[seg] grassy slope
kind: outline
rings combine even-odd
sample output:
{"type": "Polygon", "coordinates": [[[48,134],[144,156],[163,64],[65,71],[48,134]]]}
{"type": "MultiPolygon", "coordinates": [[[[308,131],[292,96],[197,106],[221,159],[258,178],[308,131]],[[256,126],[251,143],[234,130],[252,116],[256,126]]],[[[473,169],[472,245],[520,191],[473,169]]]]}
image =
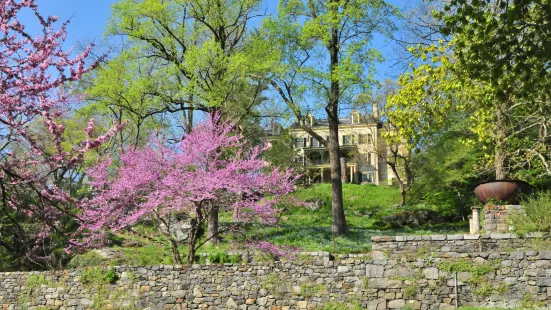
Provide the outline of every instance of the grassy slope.
{"type": "MultiPolygon", "coordinates": [[[[385,186],[359,185],[347,184],[343,185],[343,192],[346,218],[350,231],[349,235],[333,239],[331,231],[332,218],[331,211],[331,184],[321,184],[299,190],[294,195],[301,200],[314,199],[322,199],[326,205],[320,210],[313,211],[297,207],[291,208],[284,213],[278,227],[259,226],[255,225],[247,228],[246,232],[247,238],[267,240],[280,245],[295,246],[305,251],[328,251],[334,253],[352,253],[365,252],[370,249],[370,238],[374,235],[419,234],[467,231],[469,227],[463,222],[453,224],[447,223],[442,225],[400,229],[392,229],[382,225],[380,221],[383,216],[394,213],[420,208],[420,205],[404,209],[397,206],[399,199],[399,193],[397,188],[385,186]]],[[[135,227],[143,234],[158,240],[145,239],[138,236],[125,233],[118,235],[118,245],[113,246],[114,250],[121,252],[121,258],[108,262],[112,264],[147,265],[156,264],[172,264],[168,243],[152,227],[135,227]],[[140,246],[128,246],[134,242],[140,246]]],[[[232,236],[226,236],[223,243],[216,247],[202,247],[198,253],[216,253],[225,252],[232,248],[232,236]]],[[[231,221],[231,213],[222,213],[220,220],[221,225],[231,221]]],[[[94,264],[98,260],[97,255],[89,254],[83,259],[88,259],[94,264]]],[[[184,257],[187,249],[183,245],[180,251],[184,257]]]]}
{"type": "MultiPolygon", "coordinates": [[[[413,229],[405,229],[397,230],[381,226],[380,219],[386,215],[407,210],[397,206],[399,199],[399,192],[397,188],[385,186],[343,184],[343,195],[346,217],[351,232],[348,236],[336,238],[333,243],[331,228],[332,221],[331,210],[331,184],[321,184],[297,191],[296,196],[303,200],[316,198],[324,201],[325,205],[321,210],[313,211],[302,208],[292,208],[283,216],[279,228],[267,228],[253,232],[258,236],[269,240],[277,244],[296,246],[308,251],[329,251],[335,253],[364,252],[369,250],[371,235],[387,235],[421,233],[422,234],[451,231],[466,231],[465,223],[459,223],[455,225],[424,226],[413,229]]],[[[408,209],[418,209],[420,206],[414,206],[408,209]]]]}

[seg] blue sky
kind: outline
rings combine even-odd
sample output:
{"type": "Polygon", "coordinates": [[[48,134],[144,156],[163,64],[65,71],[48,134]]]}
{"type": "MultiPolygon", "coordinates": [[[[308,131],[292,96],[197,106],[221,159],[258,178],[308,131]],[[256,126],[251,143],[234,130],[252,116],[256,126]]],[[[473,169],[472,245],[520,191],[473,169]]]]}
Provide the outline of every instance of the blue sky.
{"type": "MultiPolygon", "coordinates": [[[[57,15],[63,21],[70,19],[70,23],[68,26],[68,35],[65,48],[68,49],[81,43],[86,45],[94,41],[99,43],[103,38],[103,34],[110,15],[110,5],[117,0],[36,0],[39,7],[39,11],[44,15],[57,15]]],[[[388,61],[381,63],[376,66],[377,72],[376,79],[382,82],[386,78],[396,78],[398,71],[391,67],[394,57],[394,49],[395,45],[387,38],[376,36],[373,42],[373,46],[379,49],[388,61]]],[[[263,0],[268,14],[276,13],[278,0],[263,0]]],[[[420,0],[386,0],[401,9],[409,3],[414,3],[420,0]]],[[[27,25],[26,21],[31,20],[34,25],[35,19],[30,16],[21,16],[24,24],[27,25]]],[[[253,26],[259,23],[260,18],[253,23],[253,26]]],[[[343,113],[348,114],[348,112],[340,111],[343,113]]],[[[346,108],[341,105],[341,109],[346,108]]]]}
{"type": "MultiPolygon", "coordinates": [[[[68,29],[67,47],[76,46],[79,42],[86,43],[93,41],[101,41],[110,13],[110,5],[116,0],[37,0],[40,12],[45,15],[58,15],[61,20],[71,19],[68,29]]],[[[393,43],[386,38],[376,37],[373,43],[375,47],[380,49],[387,60],[388,61],[377,66],[378,73],[377,77],[380,81],[386,78],[395,76],[395,70],[389,68],[391,59],[393,59],[393,43]]],[[[275,13],[277,6],[278,0],[264,0],[268,13],[275,13]]],[[[390,3],[400,8],[404,6],[408,0],[389,0],[390,3]]]]}

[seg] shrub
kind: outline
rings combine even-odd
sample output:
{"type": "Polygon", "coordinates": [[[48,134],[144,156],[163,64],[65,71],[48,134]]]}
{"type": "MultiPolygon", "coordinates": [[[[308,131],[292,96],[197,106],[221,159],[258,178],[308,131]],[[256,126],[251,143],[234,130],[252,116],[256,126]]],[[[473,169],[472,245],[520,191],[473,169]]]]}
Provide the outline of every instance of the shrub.
{"type": "Polygon", "coordinates": [[[541,232],[551,232],[551,191],[541,192],[525,199],[522,203],[524,212],[518,214],[514,214],[511,219],[514,228],[518,233],[541,232]]]}
{"type": "Polygon", "coordinates": [[[102,268],[96,267],[92,268],[88,268],[83,270],[81,275],[80,282],[87,286],[97,287],[102,286],[108,284],[112,284],[119,278],[114,267],[111,267],[106,270],[102,268]]]}

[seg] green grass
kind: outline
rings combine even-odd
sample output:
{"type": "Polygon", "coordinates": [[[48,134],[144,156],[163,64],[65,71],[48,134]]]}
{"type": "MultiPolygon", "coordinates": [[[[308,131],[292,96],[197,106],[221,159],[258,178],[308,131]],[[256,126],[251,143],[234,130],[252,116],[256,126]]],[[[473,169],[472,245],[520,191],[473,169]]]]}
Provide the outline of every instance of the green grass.
{"type": "Polygon", "coordinates": [[[332,221],[331,202],[331,184],[319,184],[308,188],[297,191],[294,195],[301,200],[314,199],[322,199],[326,204],[321,210],[313,211],[304,208],[292,207],[282,216],[279,227],[271,227],[253,226],[248,229],[248,236],[266,239],[276,244],[290,246],[295,246],[307,251],[328,251],[334,253],[356,253],[369,251],[371,236],[378,235],[418,234],[465,232],[469,230],[466,222],[446,223],[438,225],[426,225],[414,228],[392,229],[380,222],[383,216],[399,212],[422,209],[435,209],[431,207],[417,205],[404,208],[399,208],[399,191],[396,187],[384,186],[343,184],[343,196],[346,219],[351,233],[344,237],[333,238],[331,230],[332,221]]]}
{"type": "MultiPolygon", "coordinates": [[[[319,184],[308,188],[298,190],[294,195],[301,200],[314,199],[322,199],[326,205],[319,210],[312,211],[302,207],[291,207],[283,214],[277,227],[256,224],[245,226],[245,236],[249,239],[262,239],[284,246],[293,246],[305,251],[328,251],[335,254],[342,253],[361,253],[369,251],[371,246],[371,237],[375,235],[395,235],[467,232],[469,225],[465,222],[447,223],[410,228],[394,229],[381,222],[381,218],[386,215],[420,209],[436,210],[434,206],[415,205],[404,208],[399,207],[399,191],[396,187],[383,186],[343,184],[343,194],[346,219],[351,233],[342,237],[333,238],[331,228],[332,223],[331,200],[331,184],[319,184]]],[[[167,240],[152,227],[140,225],[133,228],[140,234],[123,233],[116,235],[112,249],[119,251],[120,257],[114,260],[106,261],[92,252],[80,256],[71,262],[71,267],[79,267],[103,265],[143,265],[172,264],[171,252],[167,240]],[[134,242],[133,246],[127,245],[134,242]]],[[[209,253],[223,261],[236,259],[223,256],[230,250],[239,249],[239,244],[244,238],[226,235],[218,246],[206,246],[199,249],[198,253],[209,253]]],[[[230,212],[221,212],[220,217],[221,228],[232,222],[230,212]]],[[[187,252],[186,245],[181,245],[180,250],[184,259],[187,252]]]]}

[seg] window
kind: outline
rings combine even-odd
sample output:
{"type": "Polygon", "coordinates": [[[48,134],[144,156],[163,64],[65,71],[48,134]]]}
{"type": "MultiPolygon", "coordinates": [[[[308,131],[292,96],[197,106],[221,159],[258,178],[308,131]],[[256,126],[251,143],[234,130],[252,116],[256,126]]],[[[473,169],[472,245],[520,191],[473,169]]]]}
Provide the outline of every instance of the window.
{"type": "Polygon", "coordinates": [[[294,160],[294,162],[299,163],[303,165],[304,165],[304,158],[302,157],[295,157],[294,160]]]}
{"type": "Polygon", "coordinates": [[[368,144],[372,144],[372,136],[373,135],[369,134],[367,136],[367,142],[368,144]]]}
{"type": "Polygon", "coordinates": [[[348,135],[344,135],[343,138],[343,145],[351,145],[353,140],[352,141],[352,137],[348,135]]]}
{"type": "Polygon", "coordinates": [[[367,142],[367,135],[365,134],[359,134],[358,139],[358,144],[366,144],[367,142]]]}
{"type": "Polygon", "coordinates": [[[353,113],[352,116],[351,120],[352,124],[356,124],[360,122],[360,117],[359,113],[355,112],[357,113],[353,113]]]}
{"type": "Polygon", "coordinates": [[[373,174],[371,173],[362,173],[362,182],[372,182],[373,174]]]}
{"type": "Polygon", "coordinates": [[[320,147],[320,142],[315,138],[311,137],[311,147],[320,147]]]}
{"type": "Polygon", "coordinates": [[[306,139],[304,138],[295,138],[295,147],[303,147],[307,146],[305,145],[306,143],[306,139]]]}
{"type": "Polygon", "coordinates": [[[372,164],[371,157],[371,153],[367,153],[366,155],[366,159],[368,164],[372,164]]]}

